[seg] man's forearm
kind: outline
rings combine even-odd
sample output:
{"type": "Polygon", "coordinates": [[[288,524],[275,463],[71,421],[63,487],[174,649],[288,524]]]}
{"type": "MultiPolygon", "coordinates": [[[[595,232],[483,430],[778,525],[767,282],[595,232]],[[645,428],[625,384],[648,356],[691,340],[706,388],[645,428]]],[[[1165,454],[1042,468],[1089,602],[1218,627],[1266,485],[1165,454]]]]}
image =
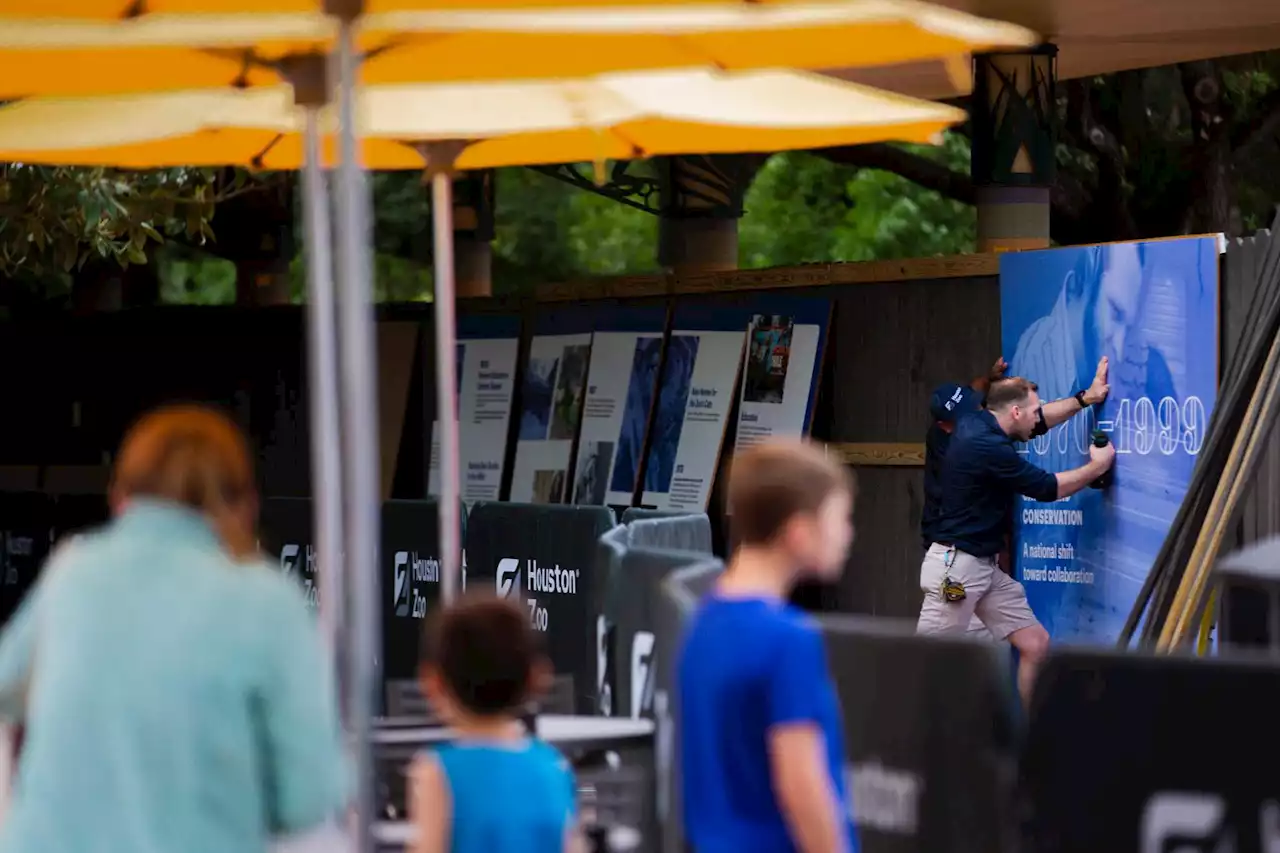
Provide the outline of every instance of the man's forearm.
{"type": "Polygon", "coordinates": [[[1082,490],[1108,470],[1107,465],[1091,461],[1081,467],[1055,475],[1058,484],[1057,499],[1068,497],[1082,490]]]}
{"type": "Polygon", "coordinates": [[[1084,410],[1079,401],[1073,396],[1043,404],[1042,409],[1045,426],[1050,429],[1063,423],[1084,410]]]}

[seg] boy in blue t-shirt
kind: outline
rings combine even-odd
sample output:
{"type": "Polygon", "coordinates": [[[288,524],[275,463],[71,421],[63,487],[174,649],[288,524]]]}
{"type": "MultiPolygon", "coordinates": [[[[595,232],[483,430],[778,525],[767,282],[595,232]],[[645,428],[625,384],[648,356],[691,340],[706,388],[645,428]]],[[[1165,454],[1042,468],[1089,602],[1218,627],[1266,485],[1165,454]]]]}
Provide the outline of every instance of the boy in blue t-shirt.
{"type": "Polygon", "coordinates": [[[410,770],[410,814],[416,830],[413,853],[563,853],[582,849],[582,840],[576,824],[576,783],[567,762],[554,747],[528,736],[520,715],[532,695],[549,680],[549,672],[527,613],[503,598],[470,597],[433,615],[424,634],[420,658],[421,682],[434,710],[452,728],[453,741],[417,758],[410,770]]]}
{"type": "Polygon", "coordinates": [[[678,663],[682,782],[685,835],[695,853],[857,853],[857,841],[850,819],[843,774],[844,753],[841,716],[819,629],[808,615],[786,603],[792,586],[804,576],[831,581],[841,573],[852,538],[853,481],[849,471],[814,445],[797,442],[772,442],[753,447],[734,458],[728,489],[731,532],[738,546],[722,579],[693,618],[678,663]]]}

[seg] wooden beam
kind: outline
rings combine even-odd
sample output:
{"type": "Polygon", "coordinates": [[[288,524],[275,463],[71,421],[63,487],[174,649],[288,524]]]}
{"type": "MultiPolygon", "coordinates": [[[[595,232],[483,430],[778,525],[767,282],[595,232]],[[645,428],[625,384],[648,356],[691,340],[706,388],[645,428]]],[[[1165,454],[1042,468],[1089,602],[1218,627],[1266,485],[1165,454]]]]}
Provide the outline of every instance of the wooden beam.
{"type": "Polygon", "coordinates": [[[921,443],[829,443],[827,447],[830,454],[840,457],[846,464],[864,467],[923,467],[925,460],[925,445],[921,443]]]}
{"type": "Polygon", "coordinates": [[[822,263],[751,270],[739,270],[683,275],[667,274],[619,277],[589,281],[547,284],[537,287],[536,297],[539,302],[575,301],[599,299],[657,297],[673,295],[815,287],[921,280],[995,276],[999,271],[999,257],[995,254],[972,254],[946,257],[859,262],[822,263]]]}

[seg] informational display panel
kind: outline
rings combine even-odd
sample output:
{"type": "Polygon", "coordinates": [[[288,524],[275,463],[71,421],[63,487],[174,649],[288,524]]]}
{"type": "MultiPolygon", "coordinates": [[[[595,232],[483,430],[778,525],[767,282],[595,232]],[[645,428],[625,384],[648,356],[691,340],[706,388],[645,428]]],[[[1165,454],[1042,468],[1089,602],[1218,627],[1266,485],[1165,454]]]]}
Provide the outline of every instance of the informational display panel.
{"type": "Polygon", "coordinates": [[[1069,397],[1090,384],[1101,357],[1110,359],[1110,396],[1104,405],[1079,415],[1021,448],[1031,462],[1055,474],[1084,464],[1094,429],[1106,433],[1118,452],[1110,488],[1087,490],[1049,505],[1019,498],[1014,517],[1016,574],[1025,586],[1033,610],[1056,640],[1115,641],[1183,498],[1216,400],[1218,337],[1218,237],[1198,237],[1005,254],[1001,258],[1001,303],[1004,352],[1013,373],[1037,382],[1042,401],[1069,397]]]}
{"type": "Polygon", "coordinates": [[[728,420],[737,390],[749,311],[705,304],[676,306],[670,336],[646,467],[642,504],[659,509],[705,511],[711,491],[728,420]]]}
{"type": "Polygon", "coordinates": [[[797,437],[808,434],[831,310],[830,300],[768,296],[760,299],[760,312],[750,316],[742,373],[741,394],[734,448],[744,448],[773,437],[797,437]]]}
{"type": "Polygon", "coordinates": [[[622,308],[605,311],[597,310],[571,499],[576,504],[628,506],[632,503],[637,486],[646,436],[657,387],[667,310],[664,306],[622,308]]]}
{"type": "Polygon", "coordinates": [[[581,421],[592,339],[593,313],[588,308],[544,312],[537,319],[522,380],[520,424],[510,496],[512,502],[533,503],[565,503],[573,451],[581,421]]]}
{"type": "MultiPolygon", "coordinates": [[[[466,315],[458,318],[457,364],[460,431],[461,491],[464,502],[498,499],[502,481],[506,447],[515,383],[515,371],[519,345],[520,317],[512,315],[466,315]]],[[[428,493],[435,498],[440,492],[438,420],[433,426],[428,493]]],[[[428,353],[425,364],[434,364],[434,353],[428,353]]]]}

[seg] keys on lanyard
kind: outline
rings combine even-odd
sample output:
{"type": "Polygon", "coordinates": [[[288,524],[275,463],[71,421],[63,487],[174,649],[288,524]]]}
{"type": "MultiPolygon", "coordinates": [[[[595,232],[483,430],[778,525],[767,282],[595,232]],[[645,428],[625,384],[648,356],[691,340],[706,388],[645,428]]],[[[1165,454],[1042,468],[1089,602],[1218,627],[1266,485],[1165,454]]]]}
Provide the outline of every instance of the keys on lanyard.
{"type": "Polygon", "coordinates": [[[957,550],[954,546],[949,546],[946,551],[943,558],[945,571],[941,588],[942,598],[949,603],[956,603],[964,600],[967,595],[963,582],[953,580],[948,571],[954,566],[957,550]]]}

